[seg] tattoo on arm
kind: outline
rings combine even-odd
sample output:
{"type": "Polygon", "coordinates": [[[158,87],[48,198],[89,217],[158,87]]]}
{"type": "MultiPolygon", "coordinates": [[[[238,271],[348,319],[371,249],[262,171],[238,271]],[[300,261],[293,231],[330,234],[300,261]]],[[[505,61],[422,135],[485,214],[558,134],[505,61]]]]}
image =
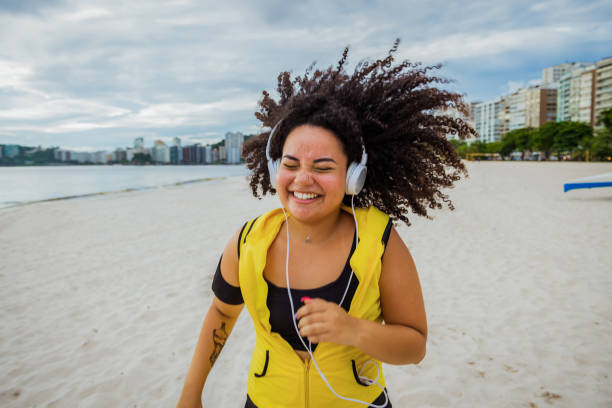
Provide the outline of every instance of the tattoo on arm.
{"type": "Polygon", "coordinates": [[[222,349],[224,346],[228,336],[226,329],[226,323],[222,322],[220,328],[213,330],[212,334],[213,338],[214,348],[210,357],[209,358],[212,367],[220,354],[222,349]]]}

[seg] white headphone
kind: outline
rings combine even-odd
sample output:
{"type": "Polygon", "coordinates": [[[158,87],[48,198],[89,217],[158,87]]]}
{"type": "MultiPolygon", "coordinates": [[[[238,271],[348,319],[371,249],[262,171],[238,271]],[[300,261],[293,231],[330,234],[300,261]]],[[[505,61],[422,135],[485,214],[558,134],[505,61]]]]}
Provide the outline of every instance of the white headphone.
{"type": "MultiPolygon", "coordinates": [[[[367,171],[366,162],[367,164],[367,155],[365,151],[365,147],[362,143],[362,155],[360,163],[353,162],[352,161],[347,170],[345,193],[348,195],[357,195],[362,189],[365,183],[367,171]]],[[[282,122],[282,119],[273,128],[268,139],[266,149],[266,156],[271,186],[276,189],[276,178],[280,165],[281,160],[279,159],[273,160],[270,155],[270,147],[271,141],[277,129],[282,122]]]]}

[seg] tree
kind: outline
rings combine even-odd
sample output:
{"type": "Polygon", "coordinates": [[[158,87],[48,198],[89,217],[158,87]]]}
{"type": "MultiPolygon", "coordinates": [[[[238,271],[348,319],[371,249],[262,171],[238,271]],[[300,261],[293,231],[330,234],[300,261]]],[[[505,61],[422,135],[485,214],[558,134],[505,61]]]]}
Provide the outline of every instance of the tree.
{"type": "Polygon", "coordinates": [[[558,132],[554,135],[553,150],[557,152],[559,157],[563,152],[572,152],[576,150],[583,150],[588,147],[592,138],[593,130],[591,126],[585,123],[579,122],[558,122],[558,132]]]}
{"type": "Polygon", "coordinates": [[[138,153],[136,153],[132,159],[133,164],[150,164],[152,163],[152,159],[150,154],[138,153]]]}
{"type": "Polygon", "coordinates": [[[595,135],[592,140],[591,145],[591,155],[593,159],[598,160],[611,160],[612,156],[612,129],[603,128],[597,130],[595,135]]]}
{"type": "Polygon", "coordinates": [[[532,141],[534,132],[534,128],[528,127],[530,128],[522,128],[514,130],[516,133],[515,138],[516,146],[517,150],[521,151],[521,159],[524,159],[525,152],[532,149],[532,141]]]}
{"type": "Polygon", "coordinates": [[[610,131],[612,131],[612,108],[610,108],[602,112],[602,117],[599,119],[598,124],[601,123],[604,127],[610,131]]]}
{"type": "Polygon", "coordinates": [[[612,156],[612,107],[610,109],[603,111],[599,123],[603,124],[604,128],[597,130],[591,142],[591,149],[592,157],[597,160],[611,160],[612,156]]]}
{"type": "Polygon", "coordinates": [[[534,128],[518,128],[520,129],[515,129],[507,133],[502,139],[501,152],[500,152],[504,157],[516,150],[521,151],[521,159],[524,159],[526,149],[527,150],[531,150],[532,140],[532,135],[534,132],[534,128]]]}
{"type": "Polygon", "coordinates": [[[502,143],[498,141],[499,142],[493,142],[486,144],[486,153],[500,153],[501,151],[502,143]]]}
{"type": "Polygon", "coordinates": [[[516,147],[515,132],[513,131],[507,133],[502,137],[501,141],[501,145],[500,154],[504,157],[509,156],[512,152],[516,150],[516,147]]]}
{"type": "Polygon", "coordinates": [[[545,159],[548,160],[552,151],[555,137],[558,131],[559,127],[557,122],[547,122],[538,129],[535,130],[532,135],[533,138],[532,143],[533,149],[544,152],[545,159]]]}

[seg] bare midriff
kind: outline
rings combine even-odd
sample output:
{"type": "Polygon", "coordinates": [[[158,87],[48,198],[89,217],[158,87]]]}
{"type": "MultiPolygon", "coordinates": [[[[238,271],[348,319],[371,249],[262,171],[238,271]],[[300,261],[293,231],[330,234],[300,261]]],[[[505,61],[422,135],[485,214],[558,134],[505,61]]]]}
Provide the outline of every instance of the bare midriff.
{"type": "Polygon", "coordinates": [[[303,361],[308,361],[310,360],[310,356],[308,352],[306,351],[299,350],[295,350],[295,351],[298,355],[303,361]]]}

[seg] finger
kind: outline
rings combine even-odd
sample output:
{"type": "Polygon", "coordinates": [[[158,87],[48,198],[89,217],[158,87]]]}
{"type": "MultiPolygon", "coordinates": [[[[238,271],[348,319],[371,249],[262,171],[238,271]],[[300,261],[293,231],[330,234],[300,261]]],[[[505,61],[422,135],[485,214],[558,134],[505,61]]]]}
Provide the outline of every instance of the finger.
{"type": "Polygon", "coordinates": [[[328,302],[324,300],[319,298],[313,299],[307,297],[303,297],[305,305],[300,307],[296,313],[296,319],[299,320],[306,315],[310,314],[314,312],[320,312],[326,310],[328,302]]]}
{"type": "Polygon", "coordinates": [[[319,336],[327,334],[329,332],[329,328],[326,324],[322,323],[314,323],[316,324],[311,324],[302,328],[300,331],[300,335],[303,337],[319,336]]]}
{"type": "Polygon", "coordinates": [[[328,324],[333,321],[333,317],[327,310],[322,312],[315,312],[306,314],[298,320],[298,329],[308,325],[316,323],[326,323],[328,324]]]}

